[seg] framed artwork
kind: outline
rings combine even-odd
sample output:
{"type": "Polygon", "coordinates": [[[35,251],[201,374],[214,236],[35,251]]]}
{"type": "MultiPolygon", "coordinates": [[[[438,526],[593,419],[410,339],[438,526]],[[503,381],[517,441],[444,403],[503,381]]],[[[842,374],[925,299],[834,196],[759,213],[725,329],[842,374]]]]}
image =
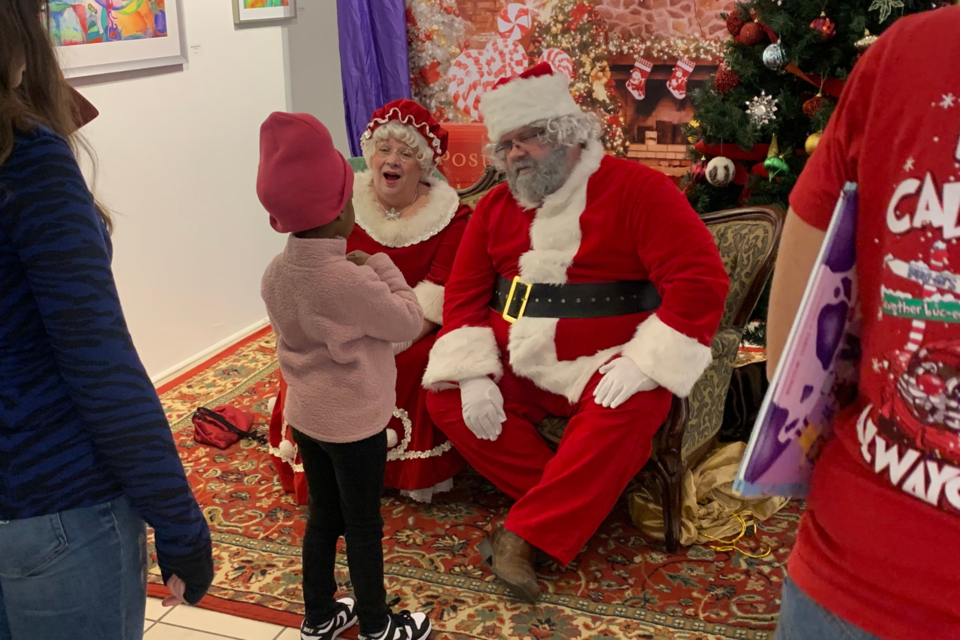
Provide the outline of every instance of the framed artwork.
{"type": "Polygon", "coordinates": [[[233,2],[234,18],[235,25],[292,19],[296,17],[296,0],[230,0],[233,2]]]}
{"type": "Polygon", "coordinates": [[[179,0],[52,0],[48,3],[50,14],[50,32],[58,51],[64,75],[70,78],[181,64],[186,63],[185,48],[179,0]]]}

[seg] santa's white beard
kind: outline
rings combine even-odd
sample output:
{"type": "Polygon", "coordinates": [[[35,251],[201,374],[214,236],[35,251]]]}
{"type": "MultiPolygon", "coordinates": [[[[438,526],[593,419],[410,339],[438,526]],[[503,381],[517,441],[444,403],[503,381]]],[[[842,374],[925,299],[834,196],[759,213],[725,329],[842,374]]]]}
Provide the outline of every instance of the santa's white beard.
{"type": "Polygon", "coordinates": [[[567,166],[566,147],[560,146],[544,159],[537,161],[530,159],[516,161],[512,167],[508,167],[506,171],[507,182],[512,193],[516,199],[522,202],[540,203],[548,196],[560,189],[568,178],[569,172],[567,166]],[[522,168],[530,168],[533,170],[525,174],[518,174],[522,168]]]}

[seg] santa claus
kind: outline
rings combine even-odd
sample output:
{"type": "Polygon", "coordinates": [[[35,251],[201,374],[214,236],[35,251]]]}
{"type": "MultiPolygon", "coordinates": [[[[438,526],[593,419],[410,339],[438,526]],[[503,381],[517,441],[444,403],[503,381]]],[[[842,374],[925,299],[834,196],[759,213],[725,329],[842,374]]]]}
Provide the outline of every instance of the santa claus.
{"type": "Polygon", "coordinates": [[[643,165],[604,155],[597,117],[582,112],[569,94],[567,79],[542,63],[513,79],[502,80],[482,98],[481,108],[497,162],[508,178],[481,201],[466,230],[445,295],[443,330],[432,350],[424,381],[430,414],[470,464],[516,501],[505,520],[478,547],[494,574],[518,597],[532,603],[540,594],[533,563],[538,548],[565,565],[569,564],[605,518],[632,477],[639,472],[650,455],[653,437],[667,416],[673,395],[686,396],[711,362],[710,342],[719,324],[729,283],[712,236],[668,177],[643,165]],[[570,418],[558,452],[552,452],[534,426],[550,414],[570,418]]]}

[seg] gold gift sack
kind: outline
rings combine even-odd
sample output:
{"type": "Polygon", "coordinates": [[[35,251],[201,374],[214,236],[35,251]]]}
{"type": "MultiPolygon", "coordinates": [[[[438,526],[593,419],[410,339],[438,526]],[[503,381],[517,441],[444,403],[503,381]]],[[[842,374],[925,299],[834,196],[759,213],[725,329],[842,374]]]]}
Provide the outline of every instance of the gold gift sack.
{"type": "MultiPolygon", "coordinates": [[[[741,497],[733,489],[733,483],[746,448],[744,443],[736,442],[724,445],[715,450],[694,468],[685,472],[683,482],[680,543],[685,546],[725,540],[741,535],[745,527],[756,521],[764,521],[786,505],[789,500],[779,497],[759,499],[741,497]]],[[[633,523],[645,533],[658,540],[664,540],[664,524],[662,507],[645,486],[628,497],[628,505],[633,523]]]]}

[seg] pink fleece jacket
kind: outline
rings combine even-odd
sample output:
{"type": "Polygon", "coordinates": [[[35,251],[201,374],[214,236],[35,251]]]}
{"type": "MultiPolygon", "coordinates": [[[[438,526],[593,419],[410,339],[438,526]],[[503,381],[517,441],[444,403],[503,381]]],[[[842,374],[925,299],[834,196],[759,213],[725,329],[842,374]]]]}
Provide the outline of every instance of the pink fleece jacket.
{"type": "Polygon", "coordinates": [[[362,268],[346,260],[346,239],[301,239],[291,235],[283,252],[266,268],[260,290],[277,337],[277,352],[281,369],[288,386],[284,417],[293,428],[319,441],[339,443],[358,441],[382,431],[390,420],[395,406],[396,366],[392,343],[413,340],[422,330],[423,313],[416,296],[390,258],[383,254],[373,255],[362,268]]]}

